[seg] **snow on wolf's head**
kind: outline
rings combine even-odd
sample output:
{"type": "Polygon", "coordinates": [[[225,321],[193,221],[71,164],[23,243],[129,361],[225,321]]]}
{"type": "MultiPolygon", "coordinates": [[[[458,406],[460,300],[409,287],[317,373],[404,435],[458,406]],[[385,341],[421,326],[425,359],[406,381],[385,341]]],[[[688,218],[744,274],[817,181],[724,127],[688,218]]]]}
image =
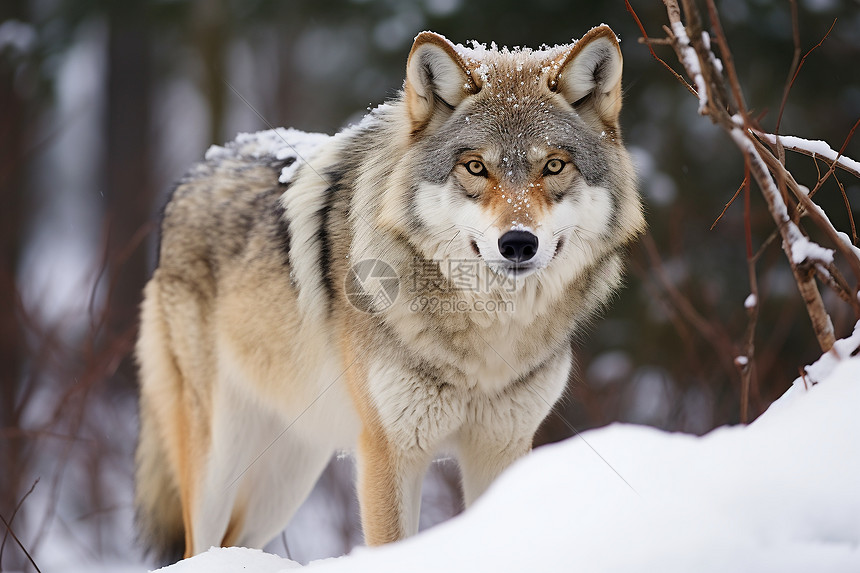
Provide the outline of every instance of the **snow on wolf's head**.
{"type": "Polygon", "coordinates": [[[408,158],[413,180],[408,200],[419,249],[433,260],[480,258],[495,272],[507,277],[552,276],[564,280],[600,255],[637,235],[644,226],[632,165],[620,137],[621,81],[622,59],[617,38],[607,26],[599,26],[572,44],[537,50],[455,45],[436,33],[424,32],[417,36],[408,59],[404,93],[411,131],[408,158]]]}

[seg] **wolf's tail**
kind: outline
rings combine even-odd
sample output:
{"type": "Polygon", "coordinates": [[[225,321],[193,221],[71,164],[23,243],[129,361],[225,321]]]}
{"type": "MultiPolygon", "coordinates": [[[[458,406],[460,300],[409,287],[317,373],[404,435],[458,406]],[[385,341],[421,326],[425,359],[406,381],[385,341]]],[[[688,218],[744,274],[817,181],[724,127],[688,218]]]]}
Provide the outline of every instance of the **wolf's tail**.
{"type": "Polygon", "coordinates": [[[136,453],[135,498],[136,520],[139,540],[159,561],[173,563],[183,556],[185,548],[185,537],[178,477],[168,451],[168,441],[177,429],[166,427],[167,412],[178,404],[179,375],[167,343],[167,327],[162,317],[158,286],[154,278],[147,286],[142,306],[140,330],[136,350],[140,380],[140,430],[136,453]]]}
{"type": "MultiPolygon", "coordinates": [[[[166,454],[158,435],[158,429],[150,427],[141,430],[136,456],[135,496],[136,520],[139,540],[160,563],[167,564],[176,562],[183,557],[185,546],[185,537],[179,489],[171,473],[166,454]]],[[[147,406],[142,403],[141,410],[147,406]]],[[[142,410],[141,418],[146,416],[142,410]]]]}

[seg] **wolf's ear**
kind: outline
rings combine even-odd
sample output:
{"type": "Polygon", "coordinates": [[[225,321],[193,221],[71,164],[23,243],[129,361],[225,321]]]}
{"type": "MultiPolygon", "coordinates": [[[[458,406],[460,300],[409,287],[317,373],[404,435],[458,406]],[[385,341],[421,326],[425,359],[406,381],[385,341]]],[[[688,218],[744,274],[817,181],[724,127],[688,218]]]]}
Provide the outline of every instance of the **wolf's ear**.
{"type": "Polygon", "coordinates": [[[579,112],[586,115],[596,114],[597,118],[607,127],[616,129],[621,108],[622,57],[617,38],[608,26],[602,25],[591,30],[582,38],[564,55],[557,68],[549,77],[549,88],[559,93],[579,112]]]}
{"type": "Polygon", "coordinates": [[[422,32],[416,37],[408,58],[405,85],[406,104],[414,132],[420,131],[428,125],[436,112],[442,110],[452,110],[469,95],[476,92],[477,88],[465,64],[452,43],[442,36],[431,32],[422,32]]]}

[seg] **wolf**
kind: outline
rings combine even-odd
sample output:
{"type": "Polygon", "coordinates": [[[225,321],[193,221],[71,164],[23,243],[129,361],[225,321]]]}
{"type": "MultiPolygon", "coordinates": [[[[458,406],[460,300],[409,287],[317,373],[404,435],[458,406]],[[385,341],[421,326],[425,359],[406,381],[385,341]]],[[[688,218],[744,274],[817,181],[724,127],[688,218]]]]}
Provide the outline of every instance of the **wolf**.
{"type": "Polygon", "coordinates": [[[418,34],[408,56],[403,88],[396,98],[374,109],[359,123],[332,136],[279,129],[243,135],[223,147],[214,145],[177,185],[163,212],[158,264],[144,292],[136,354],[140,372],[140,433],[136,456],[136,506],[141,536],[164,557],[194,555],[214,545],[261,547],[281,531],[313,486],[335,451],[355,451],[362,529],[369,546],[396,541],[417,532],[422,477],[437,451],[451,451],[459,460],[465,506],[472,504],[504,469],[531,449],[535,431],[563,394],[573,363],[572,346],[621,285],[626,248],[645,228],[633,167],[620,131],[622,58],[617,36],[604,24],[572,44],[536,49],[454,44],[432,31],[418,34]]]}

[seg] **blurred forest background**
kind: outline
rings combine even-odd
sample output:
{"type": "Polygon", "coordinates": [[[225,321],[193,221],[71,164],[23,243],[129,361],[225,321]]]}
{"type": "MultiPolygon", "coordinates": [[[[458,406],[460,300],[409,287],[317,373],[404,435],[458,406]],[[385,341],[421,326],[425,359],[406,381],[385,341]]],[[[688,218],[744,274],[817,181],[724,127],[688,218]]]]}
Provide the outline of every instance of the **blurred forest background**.
{"type": "MultiPolygon", "coordinates": [[[[513,46],[565,43],[604,21],[621,37],[625,63],[624,139],[635,155],[651,233],[632,250],[628,286],[578,350],[580,366],[568,396],[538,434],[538,444],[558,440],[589,428],[620,420],[697,433],[740,420],[740,379],[733,360],[743,346],[749,288],[741,200],[709,230],[744,178],[743,158],[728,138],[696,112],[698,101],[650,56],[623,1],[519,0],[366,0],[315,2],[259,0],[4,0],[0,5],[0,513],[43,570],[71,570],[92,562],[144,563],[131,526],[132,457],[136,438],[135,369],[131,357],[140,292],[153,266],[158,212],[173,181],[212,144],[272,125],[331,133],[357,120],[400,88],[412,37],[428,28],[459,42],[473,39],[513,46]]],[[[801,46],[804,53],[833,31],[805,63],[789,97],[779,132],[827,141],[838,150],[860,113],[860,4],[855,0],[797,0],[801,46]]],[[[764,246],[757,268],[761,297],[749,418],[760,414],[820,352],[779,242],[765,243],[775,226],[756,190],[752,196],[753,246],[764,246]]],[[[748,102],[765,129],[773,130],[793,54],[791,3],[786,0],[722,0],[718,4],[748,102]]],[[[307,505],[272,549],[302,561],[343,553],[360,541],[349,461],[334,461],[307,505]]],[[[440,462],[428,478],[422,528],[459,512],[456,466],[440,462]]],[[[816,196],[839,229],[850,233],[849,210],[835,181],[816,196]]],[[[666,13],[661,0],[632,1],[650,36],[663,36],[666,13]]],[[[26,555],[1,528],[0,570],[29,568],[26,555]]],[[[789,165],[799,182],[814,182],[821,166],[805,156],[789,155],[789,165]]],[[[839,175],[849,202],[860,206],[859,181],[839,175]]],[[[854,317],[835,312],[837,338],[848,333],[854,317]]],[[[845,154],[858,158],[860,142],[850,142],[845,154]]],[[[658,54],[676,62],[669,48],[657,46],[658,54]]]]}

